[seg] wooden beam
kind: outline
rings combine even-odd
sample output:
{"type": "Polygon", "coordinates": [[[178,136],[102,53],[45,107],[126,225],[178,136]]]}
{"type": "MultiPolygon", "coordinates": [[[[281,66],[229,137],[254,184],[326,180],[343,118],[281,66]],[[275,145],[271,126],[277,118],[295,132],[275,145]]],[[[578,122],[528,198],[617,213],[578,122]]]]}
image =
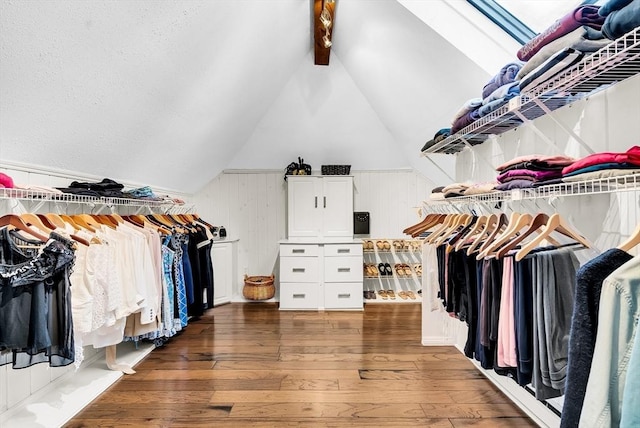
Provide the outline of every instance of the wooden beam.
{"type": "Polygon", "coordinates": [[[335,27],[335,2],[326,0],[314,0],[314,17],[313,21],[314,31],[314,43],[315,65],[329,65],[329,60],[331,47],[325,47],[325,43],[323,39],[328,33],[329,40],[331,40],[333,31],[335,27]],[[326,8],[330,16],[331,24],[330,28],[327,31],[320,18],[323,8],[326,8]]]}

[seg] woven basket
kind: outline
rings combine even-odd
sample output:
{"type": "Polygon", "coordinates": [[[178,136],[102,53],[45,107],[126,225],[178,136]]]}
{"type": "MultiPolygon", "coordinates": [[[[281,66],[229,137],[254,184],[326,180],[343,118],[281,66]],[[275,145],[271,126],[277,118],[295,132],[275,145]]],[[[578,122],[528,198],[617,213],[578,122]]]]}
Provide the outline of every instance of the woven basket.
{"type": "Polygon", "coordinates": [[[322,165],[321,168],[321,174],[324,175],[349,175],[351,166],[349,165],[322,165]]]}
{"type": "Polygon", "coordinates": [[[246,300],[267,300],[273,298],[275,294],[274,275],[266,276],[249,276],[245,275],[244,280],[243,295],[246,300]]]}

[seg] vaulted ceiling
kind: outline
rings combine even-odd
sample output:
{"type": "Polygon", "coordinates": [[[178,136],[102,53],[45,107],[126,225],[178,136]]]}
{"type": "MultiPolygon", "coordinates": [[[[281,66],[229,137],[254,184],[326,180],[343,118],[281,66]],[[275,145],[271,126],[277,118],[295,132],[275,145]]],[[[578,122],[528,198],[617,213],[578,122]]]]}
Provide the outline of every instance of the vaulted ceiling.
{"type": "Polygon", "coordinates": [[[420,146],[440,128],[446,126],[463,101],[476,95],[509,54],[491,52],[479,57],[476,50],[447,36],[447,30],[472,35],[468,17],[445,1],[337,0],[334,35],[329,66],[314,66],[311,19],[313,0],[223,0],[37,1],[0,0],[0,159],[122,179],[194,193],[225,169],[280,169],[301,155],[317,170],[323,164],[351,164],[354,170],[414,168],[428,175],[437,174],[433,165],[418,156],[420,146]],[[452,22],[443,27],[424,7],[428,3],[433,11],[446,9],[452,22]]]}

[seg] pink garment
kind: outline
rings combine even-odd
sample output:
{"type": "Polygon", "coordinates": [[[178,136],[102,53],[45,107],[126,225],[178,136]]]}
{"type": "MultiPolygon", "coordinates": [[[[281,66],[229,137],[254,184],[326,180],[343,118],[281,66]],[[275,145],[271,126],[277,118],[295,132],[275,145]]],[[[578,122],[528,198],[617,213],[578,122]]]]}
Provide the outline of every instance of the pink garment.
{"type": "Polygon", "coordinates": [[[516,343],[515,338],[514,301],[514,286],[513,257],[505,257],[503,264],[503,278],[501,294],[501,301],[498,325],[497,350],[498,366],[503,367],[517,367],[516,343]]]}
{"type": "Polygon", "coordinates": [[[0,172],[0,188],[13,188],[14,184],[13,179],[9,176],[5,174],[0,172]]]}
{"type": "Polygon", "coordinates": [[[632,146],[627,152],[621,153],[604,152],[600,153],[596,153],[585,157],[562,169],[563,176],[577,170],[591,166],[606,163],[629,163],[635,165],[640,166],[640,146],[632,146]]]}
{"type": "Polygon", "coordinates": [[[599,6],[589,5],[585,5],[575,9],[556,21],[548,28],[525,44],[517,53],[517,57],[523,61],[527,61],[533,57],[540,49],[549,43],[571,32],[584,25],[600,30],[605,19],[598,14],[599,6]]]}
{"type": "Polygon", "coordinates": [[[562,166],[571,165],[576,159],[568,156],[560,155],[551,156],[538,154],[532,154],[518,157],[508,161],[495,168],[497,171],[501,171],[513,165],[525,162],[534,161],[543,162],[549,165],[553,165],[562,166]]]}

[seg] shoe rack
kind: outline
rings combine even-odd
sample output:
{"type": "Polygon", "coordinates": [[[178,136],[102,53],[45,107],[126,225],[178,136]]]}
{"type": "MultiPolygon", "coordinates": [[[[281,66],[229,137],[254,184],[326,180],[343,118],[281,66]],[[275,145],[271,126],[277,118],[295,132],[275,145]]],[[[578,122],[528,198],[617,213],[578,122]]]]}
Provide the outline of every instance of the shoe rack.
{"type": "Polygon", "coordinates": [[[421,289],[422,287],[421,242],[417,240],[395,239],[367,239],[362,241],[363,249],[363,274],[364,278],[363,297],[365,303],[416,303],[422,301],[421,289]]]}

